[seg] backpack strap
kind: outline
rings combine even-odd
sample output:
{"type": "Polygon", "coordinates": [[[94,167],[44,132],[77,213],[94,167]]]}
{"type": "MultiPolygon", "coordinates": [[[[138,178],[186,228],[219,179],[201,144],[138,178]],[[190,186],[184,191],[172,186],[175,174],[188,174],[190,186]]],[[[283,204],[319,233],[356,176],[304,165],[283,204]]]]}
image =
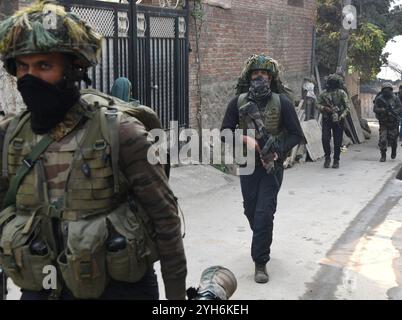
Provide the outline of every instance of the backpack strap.
{"type": "Polygon", "coordinates": [[[30,116],[28,111],[25,111],[14,117],[11,121],[8,126],[4,137],[4,141],[0,145],[3,149],[2,150],[2,176],[4,177],[8,177],[8,150],[9,144],[12,139],[20,130],[24,124],[28,121],[29,117],[30,116]]]}
{"type": "Polygon", "coordinates": [[[105,138],[109,144],[111,149],[111,154],[112,168],[114,183],[114,192],[117,193],[119,192],[119,172],[120,174],[119,166],[119,162],[120,140],[119,142],[120,123],[122,114],[117,108],[109,107],[102,107],[100,111],[100,122],[102,133],[105,138]]]}
{"type": "Polygon", "coordinates": [[[243,93],[238,96],[237,106],[239,110],[247,101],[246,96],[247,98],[248,93],[246,92],[247,93],[243,93]]]}
{"type": "Polygon", "coordinates": [[[35,145],[29,154],[22,162],[23,163],[19,168],[16,173],[16,175],[12,177],[9,188],[5,197],[3,208],[7,208],[9,206],[15,204],[16,200],[16,195],[19,187],[21,183],[24,178],[34,166],[36,162],[42,153],[44,153],[49,146],[54,140],[48,135],[46,135],[35,145]]]}

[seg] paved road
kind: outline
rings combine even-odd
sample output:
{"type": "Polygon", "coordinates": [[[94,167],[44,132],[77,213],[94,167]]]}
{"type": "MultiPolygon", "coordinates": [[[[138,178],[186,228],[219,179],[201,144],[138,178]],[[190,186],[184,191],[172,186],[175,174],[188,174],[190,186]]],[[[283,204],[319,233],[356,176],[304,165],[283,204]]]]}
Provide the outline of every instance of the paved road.
{"type": "MultiPolygon", "coordinates": [[[[233,299],[402,299],[401,273],[402,259],[402,182],[393,178],[400,166],[402,150],[396,160],[390,160],[385,163],[378,162],[377,137],[373,138],[366,143],[352,146],[342,156],[340,169],[322,169],[323,161],[305,163],[285,171],[284,183],[279,195],[278,211],[275,218],[274,237],[271,262],[267,265],[271,280],[268,284],[256,284],[253,280],[254,267],[250,257],[250,246],[251,234],[247,221],[242,212],[242,202],[238,177],[224,174],[209,166],[175,167],[172,171],[171,185],[177,196],[185,215],[186,228],[185,245],[189,272],[187,280],[188,286],[196,285],[203,270],[212,265],[222,265],[232,269],[238,280],[238,287],[233,299]]],[[[18,298],[18,292],[13,289],[10,298],[18,298]]],[[[160,280],[161,299],[164,299],[163,284],[160,280]]],[[[378,128],[374,126],[373,129],[377,135],[378,128]]]]}

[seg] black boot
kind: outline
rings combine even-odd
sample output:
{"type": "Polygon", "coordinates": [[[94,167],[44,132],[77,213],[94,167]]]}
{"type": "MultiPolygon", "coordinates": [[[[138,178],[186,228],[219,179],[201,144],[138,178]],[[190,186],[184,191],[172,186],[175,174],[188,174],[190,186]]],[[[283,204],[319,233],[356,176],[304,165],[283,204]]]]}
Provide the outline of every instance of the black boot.
{"type": "Polygon", "coordinates": [[[380,162],[385,162],[386,160],[386,151],[381,151],[381,155],[380,162]]]}
{"type": "Polygon", "coordinates": [[[392,146],[391,159],[395,159],[396,157],[397,146],[395,145],[392,146]]]}
{"type": "Polygon", "coordinates": [[[324,164],[324,168],[329,168],[330,166],[331,160],[328,158],[326,158],[324,164]]]}
{"type": "Polygon", "coordinates": [[[264,264],[260,265],[260,264],[255,263],[255,282],[260,283],[266,283],[269,281],[269,277],[266,269],[266,265],[264,264]]]}
{"type": "Polygon", "coordinates": [[[339,160],[334,160],[332,167],[333,168],[338,169],[339,167],[339,160]]]}

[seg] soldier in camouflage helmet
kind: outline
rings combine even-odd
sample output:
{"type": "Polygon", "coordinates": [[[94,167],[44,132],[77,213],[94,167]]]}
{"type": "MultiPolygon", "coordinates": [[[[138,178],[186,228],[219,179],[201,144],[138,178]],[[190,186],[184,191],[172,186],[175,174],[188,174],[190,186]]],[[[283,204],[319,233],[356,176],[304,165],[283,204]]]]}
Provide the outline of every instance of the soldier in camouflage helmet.
{"type": "Polygon", "coordinates": [[[391,145],[391,158],[395,160],[397,149],[397,145],[399,129],[399,123],[402,112],[402,106],[398,97],[393,94],[393,87],[391,83],[387,82],[382,85],[382,90],[376,97],[374,101],[374,106],[373,110],[376,115],[376,117],[379,121],[380,128],[379,129],[379,144],[378,144],[381,153],[380,162],[386,162],[386,155],[387,147],[391,145]]]}
{"type": "Polygon", "coordinates": [[[325,157],[324,168],[329,168],[331,161],[331,147],[330,145],[331,135],[333,135],[334,143],[334,147],[333,168],[339,168],[340,151],[343,135],[345,118],[350,113],[350,103],[346,92],[342,88],[342,77],[336,74],[332,74],[328,76],[326,83],[326,90],[319,95],[317,102],[317,107],[322,114],[322,141],[325,157]]]}
{"type": "Polygon", "coordinates": [[[291,149],[302,141],[303,137],[299,121],[292,102],[283,91],[278,93],[278,71],[277,63],[270,57],[261,54],[252,56],[246,61],[240,79],[244,80],[238,84],[238,94],[229,103],[222,124],[222,129],[229,129],[233,131],[238,127],[244,130],[243,141],[250,148],[249,152],[256,152],[256,161],[254,173],[247,175],[241,175],[240,179],[243,198],[244,211],[253,232],[251,255],[255,265],[255,273],[254,280],[258,283],[265,283],[269,281],[266,265],[270,259],[270,248],[272,241],[274,215],[276,211],[277,197],[283,179],[283,162],[291,149]],[[268,155],[262,154],[263,146],[256,140],[246,134],[246,129],[256,129],[249,120],[252,118],[261,120],[262,127],[258,128],[270,135],[275,146],[268,155]],[[275,171],[267,171],[268,166],[274,162],[275,171]],[[250,116],[242,111],[252,109],[254,113],[250,116]],[[248,85],[247,90],[243,87],[248,85]]]}
{"type": "Polygon", "coordinates": [[[279,65],[277,61],[270,57],[263,54],[258,55],[254,54],[246,60],[246,61],[237,82],[236,87],[236,94],[239,95],[248,92],[251,84],[251,72],[260,68],[269,72],[271,78],[270,83],[270,89],[274,92],[278,94],[285,94],[289,99],[293,103],[294,99],[293,93],[291,89],[284,85],[280,78],[279,65]]]}
{"type": "Polygon", "coordinates": [[[79,91],[78,82],[82,80],[89,82],[86,69],[97,64],[101,45],[101,36],[74,14],[66,12],[64,8],[53,1],[38,1],[30,7],[13,15],[0,25],[0,53],[7,71],[17,77],[18,88],[28,109],[9,121],[0,124],[0,165],[2,172],[0,187],[0,202],[4,204],[0,216],[0,262],[7,275],[22,289],[22,299],[44,299],[48,298],[71,299],[158,299],[159,293],[153,262],[160,260],[167,299],[185,299],[186,260],[183,247],[176,200],[169,186],[162,166],[148,163],[147,154],[150,144],[147,140],[147,132],[142,123],[111,106],[108,96],[95,91],[79,91]],[[43,267],[54,265],[57,271],[57,284],[43,289],[43,267]]]}

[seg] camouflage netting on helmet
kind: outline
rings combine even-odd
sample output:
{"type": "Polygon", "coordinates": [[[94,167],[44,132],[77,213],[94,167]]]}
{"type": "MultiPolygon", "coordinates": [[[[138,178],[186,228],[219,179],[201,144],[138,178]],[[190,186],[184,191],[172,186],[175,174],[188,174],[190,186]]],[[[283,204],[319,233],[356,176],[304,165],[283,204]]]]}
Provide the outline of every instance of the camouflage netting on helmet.
{"type": "Polygon", "coordinates": [[[291,89],[285,86],[282,82],[279,75],[279,65],[277,61],[270,57],[263,54],[254,54],[246,60],[242,71],[237,83],[236,88],[236,95],[248,92],[250,86],[251,76],[251,72],[255,70],[265,70],[272,75],[271,86],[271,90],[276,93],[282,93],[288,96],[291,101],[294,101],[293,93],[291,89]]]}
{"type": "Polygon", "coordinates": [[[97,64],[100,56],[101,42],[101,36],[75,14],[68,12],[54,1],[39,0],[31,6],[14,14],[0,24],[0,54],[8,73],[15,74],[14,58],[21,55],[30,54],[36,54],[56,52],[71,54],[78,59],[74,62],[81,67],[86,68],[97,64]]]}
{"type": "Polygon", "coordinates": [[[393,91],[393,86],[391,82],[384,82],[382,85],[382,90],[386,88],[391,88],[393,91]]]}

